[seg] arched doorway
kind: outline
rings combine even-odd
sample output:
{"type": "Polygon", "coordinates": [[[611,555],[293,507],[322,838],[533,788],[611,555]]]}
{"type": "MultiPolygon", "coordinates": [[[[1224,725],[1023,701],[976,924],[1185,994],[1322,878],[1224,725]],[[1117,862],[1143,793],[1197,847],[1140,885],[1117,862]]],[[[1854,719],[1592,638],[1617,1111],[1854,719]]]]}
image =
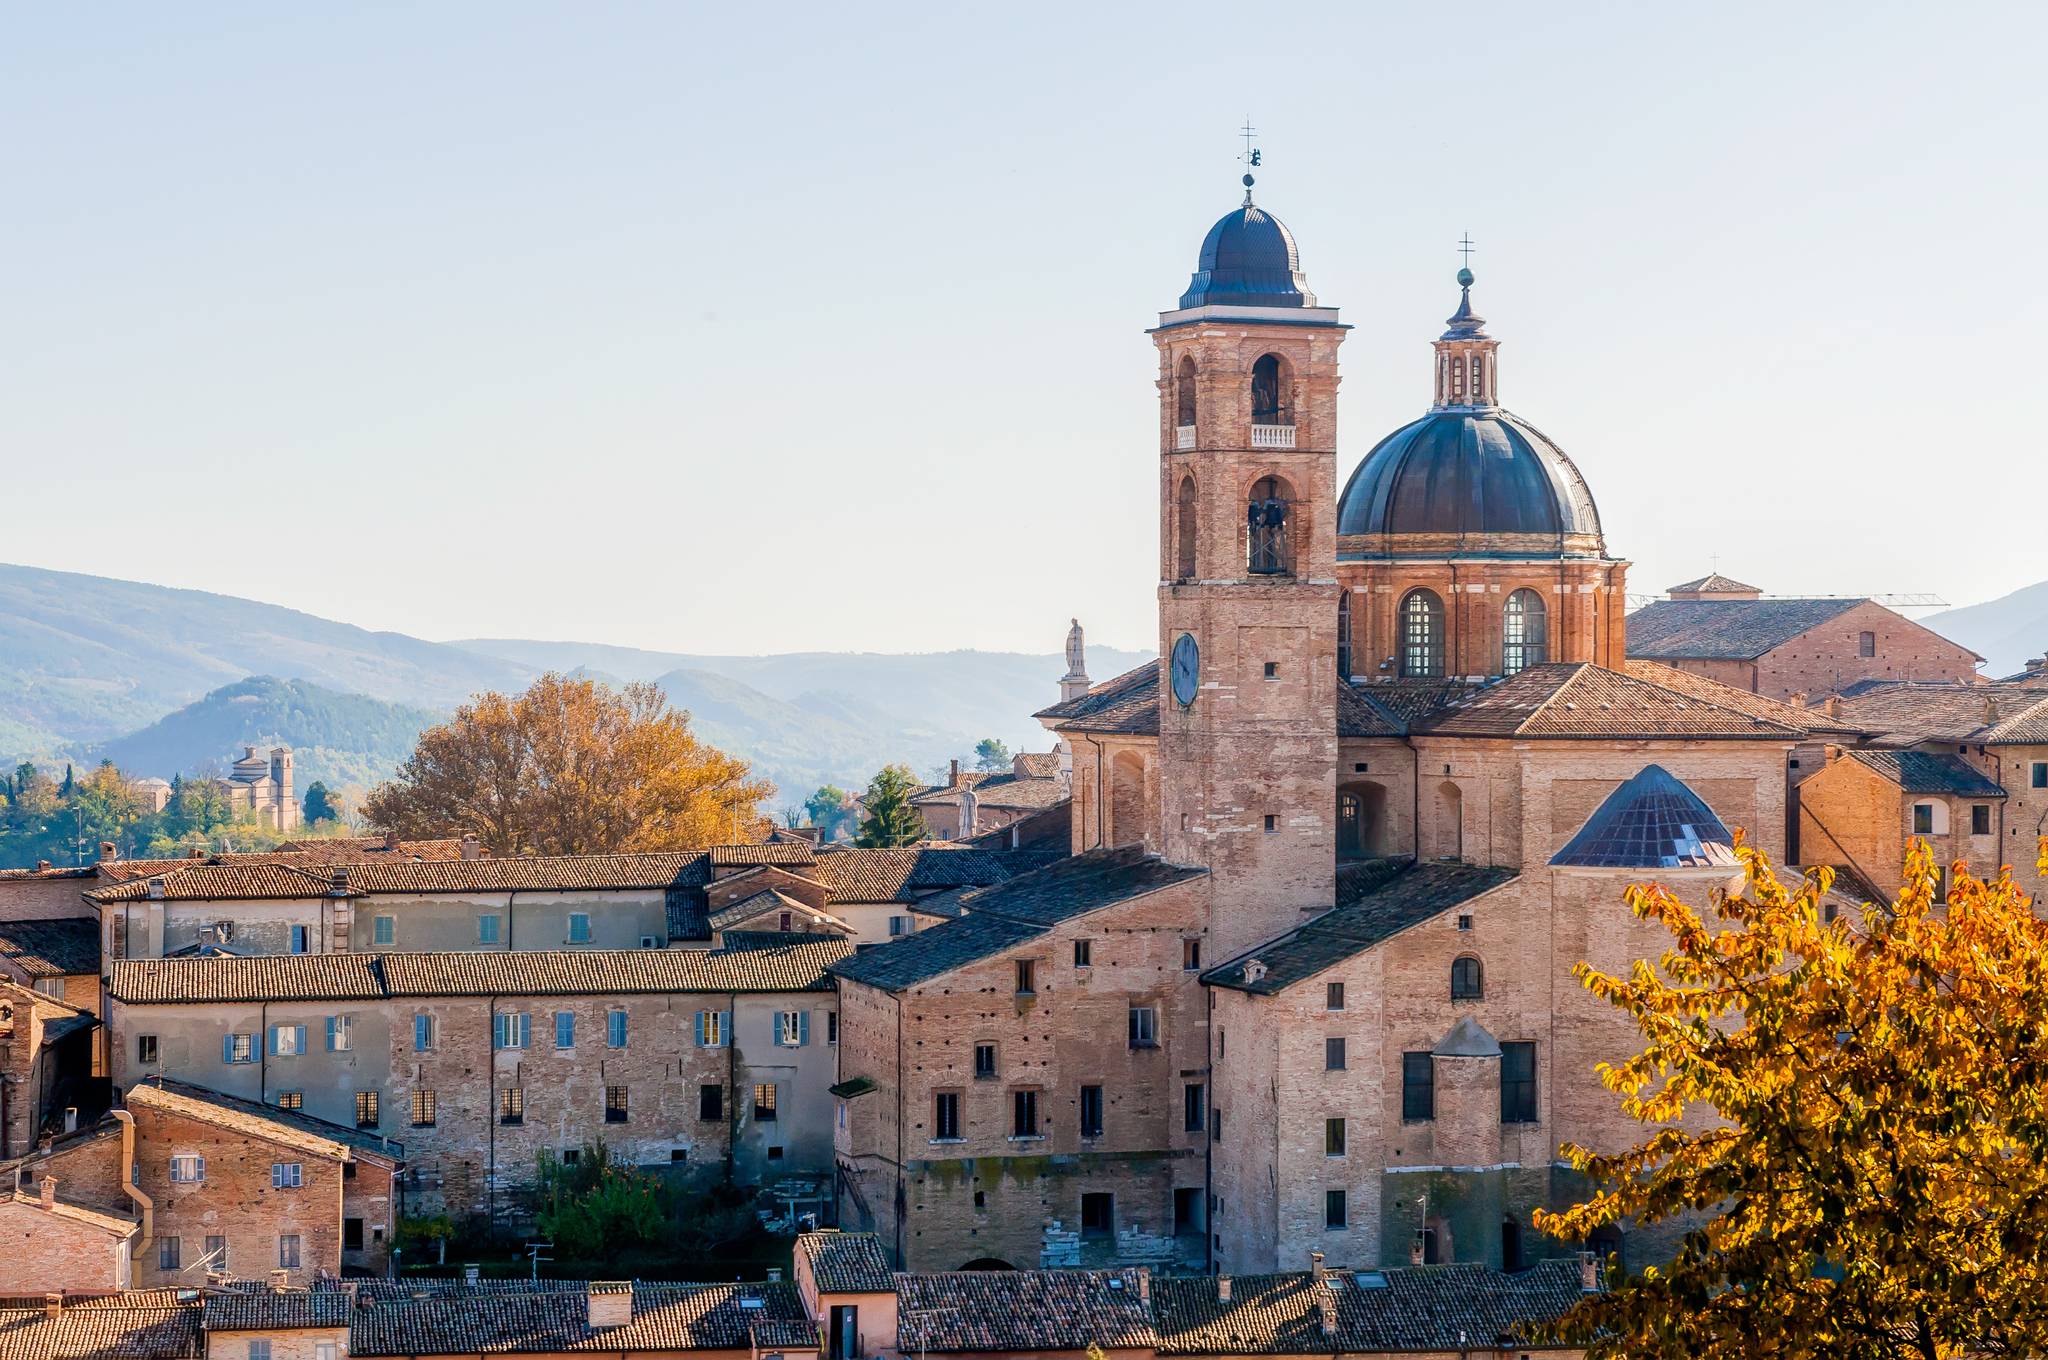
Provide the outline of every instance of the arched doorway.
{"type": "Polygon", "coordinates": [[[1389,853],[1387,842],[1386,791],[1384,786],[1372,781],[1342,786],[1337,794],[1337,854],[1340,861],[1381,857],[1389,853]]]}
{"type": "Polygon", "coordinates": [[[1110,829],[1104,844],[1121,845],[1137,843],[1148,839],[1145,812],[1145,767],[1143,757],[1134,751],[1123,751],[1116,754],[1111,763],[1110,829]]]}
{"type": "Polygon", "coordinates": [[[962,1271],[1013,1271],[1017,1268],[999,1258],[984,1257],[971,1260],[958,1267],[962,1271]]]}
{"type": "Polygon", "coordinates": [[[1462,791],[1454,781],[1445,780],[1436,789],[1433,846],[1435,857],[1441,859],[1462,859],[1462,791]]]}

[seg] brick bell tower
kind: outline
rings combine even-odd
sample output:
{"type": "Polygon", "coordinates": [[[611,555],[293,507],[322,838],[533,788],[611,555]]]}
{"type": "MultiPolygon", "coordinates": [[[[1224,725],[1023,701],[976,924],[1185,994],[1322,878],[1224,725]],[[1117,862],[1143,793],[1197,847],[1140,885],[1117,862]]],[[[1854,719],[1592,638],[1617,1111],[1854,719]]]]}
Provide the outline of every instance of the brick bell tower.
{"type": "Polygon", "coordinates": [[[1338,608],[1334,537],[1337,351],[1347,328],[1309,292],[1291,233],[1253,202],[1248,173],[1244,202],[1209,230],[1190,287],[1151,333],[1160,355],[1160,843],[1167,858],[1211,869],[1210,958],[1229,958],[1333,904],[1338,608]]]}

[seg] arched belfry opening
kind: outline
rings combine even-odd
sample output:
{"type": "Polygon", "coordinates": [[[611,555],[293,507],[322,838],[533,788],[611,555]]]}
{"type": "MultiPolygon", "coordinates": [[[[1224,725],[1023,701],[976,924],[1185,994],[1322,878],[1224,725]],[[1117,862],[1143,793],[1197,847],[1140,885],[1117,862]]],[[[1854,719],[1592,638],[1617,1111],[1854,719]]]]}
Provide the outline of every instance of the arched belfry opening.
{"type": "Polygon", "coordinates": [[[1257,426],[1290,426],[1294,424],[1292,371],[1283,356],[1267,352],[1253,363],[1251,387],[1252,425],[1257,426]]]}
{"type": "Polygon", "coordinates": [[[1182,431],[1192,431],[1197,423],[1198,380],[1192,356],[1183,355],[1177,367],[1174,388],[1176,426],[1182,431]]]}
{"type": "Polygon", "coordinates": [[[1294,507],[1294,491],[1284,478],[1268,476],[1258,480],[1250,490],[1247,511],[1247,571],[1254,575],[1287,575],[1293,573],[1291,521],[1294,507]]]}
{"type": "Polygon", "coordinates": [[[1176,497],[1174,516],[1175,574],[1177,580],[1185,582],[1195,579],[1197,572],[1197,533],[1198,517],[1196,480],[1191,473],[1181,479],[1176,497]]]}

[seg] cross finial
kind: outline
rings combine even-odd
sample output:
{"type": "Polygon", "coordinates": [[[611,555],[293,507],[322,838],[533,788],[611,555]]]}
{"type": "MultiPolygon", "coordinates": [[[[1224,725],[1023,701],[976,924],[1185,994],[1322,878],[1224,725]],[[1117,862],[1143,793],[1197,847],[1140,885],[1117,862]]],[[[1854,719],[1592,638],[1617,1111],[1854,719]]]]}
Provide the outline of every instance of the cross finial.
{"type": "Polygon", "coordinates": [[[1463,258],[1461,263],[1469,267],[1469,258],[1475,249],[1468,232],[1461,237],[1458,248],[1463,258]]]}
{"type": "Polygon", "coordinates": [[[1261,164],[1261,153],[1254,145],[1256,131],[1248,116],[1239,133],[1245,140],[1245,150],[1241,158],[1247,169],[1242,181],[1246,191],[1245,206],[1249,207],[1252,203],[1251,190],[1255,179],[1250,172],[1261,164]]]}

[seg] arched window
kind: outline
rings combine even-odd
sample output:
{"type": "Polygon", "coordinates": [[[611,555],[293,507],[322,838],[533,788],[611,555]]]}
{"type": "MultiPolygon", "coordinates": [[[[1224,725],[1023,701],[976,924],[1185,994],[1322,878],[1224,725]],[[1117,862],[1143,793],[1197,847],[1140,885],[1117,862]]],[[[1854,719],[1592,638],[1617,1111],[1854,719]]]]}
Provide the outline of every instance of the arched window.
{"type": "Polygon", "coordinates": [[[1348,680],[1352,673],[1351,659],[1352,643],[1351,639],[1352,625],[1352,612],[1350,602],[1350,593],[1348,589],[1340,593],[1338,609],[1337,644],[1336,658],[1339,677],[1348,680]]]}
{"type": "Polygon", "coordinates": [[[1521,1224],[1511,1217],[1504,1217],[1501,1226],[1501,1269],[1505,1272],[1518,1272],[1524,1268],[1521,1224]]]}
{"type": "Polygon", "coordinates": [[[1186,581],[1194,579],[1196,571],[1197,496],[1195,479],[1191,475],[1183,477],[1177,494],[1175,514],[1176,575],[1179,580],[1186,581]]]}
{"type": "Polygon", "coordinates": [[[1513,591],[1504,604],[1502,674],[1511,676],[1529,666],[1548,662],[1546,607],[1540,594],[1527,588],[1513,591]]]}
{"type": "Polygon", "coordinates": [[[1365,855],[1366,825],[1363,801],[1356,792],[1340,791],[1337,800],[1337,840],[1339,857],[1358,858],[1365,855]]]}
{"type": "Polygon", "coordinates": [[[1268,353],[1255,361],[1252,371],[1252,423],[1256,425],[1292,425],[1293,421],[1290,386],[1284,361],[1277,355],[1268,353]]]}
{"type": "Polygon", "coordinates": [[[1470,359],[1471,373],[1471,399],[1474,405],[1484,404],[1483,367],[1483,358],[1475,353],[1470,359]]]}
{"type": "Polygon", "coordinates": [[[1480,1000],[1483,996],[1483,974],[1480,960],[1472,956],[1461,956],[1454,960],[1451,971],[1451,1000],[1480,1000]]]}
{"type": "Polygon", "coordinates": [[[1247,515],[1248,539],[1247,563],[1250,574],[1275,575],[1292,573],[1289,525],[1292,496],[1290,487],[1282,479],[1267,477],[1254,484],[1250,493],[1247,515]]]}
{"type": "Polygon", "coordinates": [[[1190,428],[1196,425],[1197,399],[1198,390],[1195,366],[1190,356],[1183,356],[1178,366],[1175,385],[1176,423],[1180,428],[1190,428]]]}
{"type": "Polygon", "coordinates": [[[1401,675],[1405,678],[1440,678],[1443,673],[1443,605],[1439,597],[1431,590],[1419,588],[1407,593],[1400,606],[1401,650],[1401,675]]]}
{"type": "Polygon", "coordinates": [[[1863,657],[1874,657],[1876,653],[1876,634],[1870,630],[1859,633],[1858,646],[1858,656],[1863,657]]]}

